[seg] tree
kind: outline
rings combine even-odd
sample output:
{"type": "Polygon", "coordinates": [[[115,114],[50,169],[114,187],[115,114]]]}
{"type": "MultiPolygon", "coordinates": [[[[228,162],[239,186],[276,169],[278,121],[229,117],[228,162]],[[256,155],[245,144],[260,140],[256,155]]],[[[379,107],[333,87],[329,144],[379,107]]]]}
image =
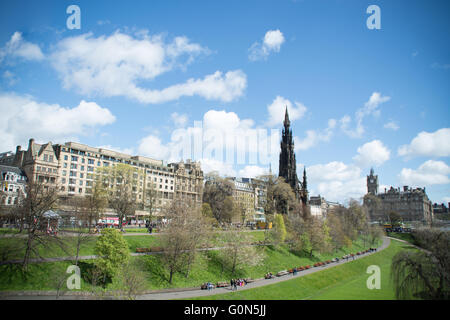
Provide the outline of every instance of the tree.
{"type": "Polygon", "coordinates": [[[72,213],[71,217],[75,218],[75,230],[71,230],[72,233],[75,233],[75,244],[76,248],[75,265],[78,265],[78,260],[80,249],[82,245],[90,240],[89,232],[90,231],[86,232],[88,225],[90,225],[90,221],[91,215],[89,211],[89,199],[84,197],[72,197],[68,199],[67,203],[71,209],[72,213]]]}
{"type": "Polygon", "coordinates": [[[222,222],[232,223],[233,219],[238,212],[236,212],[236,209],[235,202],[232,196],[227,196],[224,200],[222,206],[222,212],[221,214],[222,222]]]}
{"type": "Polygon", "coordinates": [[[122,266],[128,263],[130,257],[128,245],[120,232],[116,229],[103,229],[100,236],[98,238],[95,247],[95,253],[98,257],[95,261],[95,265],[102,273],[105,280],[107,277],[112,279],[119,271],[122,266]]]}
{"type": "Polygon", "coordinates": [[[390,224],[393,225],[400,223],[402,220],[402,218],[400,214],[396,212],[392,211],[388,213],[388,216],[390,224]]]}
{"type": "Polygon", "coordinates": [[[279,213],[283,214],[287,214],[294,209],[298,202],[292,189],[290,185],[285,182],[284,178],[280,177],[275,180],[269,180],[272,181],[268,183],[266,211],[269,214],[279,213]]]}
{"type": "Polygon", "coordinates": [[[333,212],[332,212],[327,215],[327,221],[330,228],[331,245],[332,247],[336,252],[341,248],[345,246],[345,234],[342,225],[341,221],[337,215],[333,212]]]}
{"type": "Polygon", "coordinates": [[[208,203],[211,207],[214,216],[218,222],[227,222],[231,221],[231,215],[233,209],[231,205],[231,212],[230,209],[230,202],[226,203],[225,201],[227,197],[231,197],[233,193],[234,185],[230,180],[223,178],[219,177],[218,173],[213,172],[205,176],[205,186],[203,190],[203,202],[208,203]]]}
{"type": "Polygon", "coordinates": [[[209,231],[202,219],[201,211],[187,202],[174,200],[168,207],[164,208],[165,215],[168,220],[168,224],[164,229],[160,237],[160,242],[163,249],[163,261],[169,272],[169,277],[168,282],[172,284],[173,275],[177,272],[185,271],[185,276],[188,277],[190,268],[195,259],[197,250],[201,243],[209,235],[209,231]]]}
{"type": "Polygon", "coordinates": [[[450,254],[448,250],[450,246],[450,232],[428,228],[414,232],[414,238],[422,250],[418,251],[401,251],[394,256],[391,268],[391,273],[397,299],[407,299],[411,297],[422,298],[420,299],[447,300],[450,298],[450,254]]]}
{"type": "Polygon", "coordinates": [[[84,204],[85,212],[85,217],[87,221],[88,225],[89,233],[91,230],[92,221],[97,222],[101,215],[102,215],[108,204],[108,193],[101,180],[101,175],[96,175],[93,187],[91,193],[85,195],[85,200],[84,204]]]}
{"type": "Polygon", "coordinates": [[[99,168],[97,173],[100,175],[101,182],[108,193],[108,205],[117,213],[119,220],[119,229],[123,230],[123,220],[129,216],[134,214],[136,209],[136,197],[138,181],[138,173],[137,169],[129,165],[123,164],[116,164],[115,166],[99,168]]]}
{"type": "Polygon", "coordinates": [[[260,264],[263,259],[263,255],[257,249],[257,248],[251,245],[251,235],[234,227],[229,230],[221,233],[219,237],[219,241],[221,244],[221,248],[218,254],[219,258],[222,262],[222,272],[227,266],[233,276],[237,270],[245,266],[254,266],[260,264]]]}
{"type": "Polygon", "coordinates": [[[20,218],[22,226],[25,227],[26,234],[25,243],[25,251],[22,264],[22,269],[27,272],[29,262],[32,256],[41,257],[39,251],[39,245],[51,250],[50,244],[55,243],[61,247],[64,247],[64,241],[53,234],[47,232],[47,228],[49,221],[45,214],[49,211],[56,208],[57,202],[57,191],[56,187],[37,182],[29,181],[26,187],[26,196],[19,201],[18,205],[14,210],[14,215],[20,218]]]}
{"type": "Polygon", "coordinates": [[[275,214],[274,221],[274,227],[272,233],[273,238],[275,245],[281,244],[285,241],[287,233],[284,221],[283,215],[279,214],[275,214]]]}
{"type": "Polygon", "coordinates": [[[116,277],[116,281],[120,289],[120,298],[125,299],[131,300],[135,300],[138,295],[142,293],[145,289],[145,275],[141,267],[138,262],[138,260],[132,262],[130,261],[126,264],[121,267],[116,277]]]}

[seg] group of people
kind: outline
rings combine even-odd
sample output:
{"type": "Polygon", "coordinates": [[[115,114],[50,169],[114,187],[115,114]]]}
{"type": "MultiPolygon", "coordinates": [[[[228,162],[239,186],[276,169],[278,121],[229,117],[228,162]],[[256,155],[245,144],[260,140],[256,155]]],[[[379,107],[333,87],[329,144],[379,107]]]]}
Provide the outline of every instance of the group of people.
{"type": "Polygon", "coordinates": [[[237,290],[238,285],[240,287],[246,286],[247,282],[245,279],[232,279],[230,280],[231,290],[233,291],[237,290]]]}

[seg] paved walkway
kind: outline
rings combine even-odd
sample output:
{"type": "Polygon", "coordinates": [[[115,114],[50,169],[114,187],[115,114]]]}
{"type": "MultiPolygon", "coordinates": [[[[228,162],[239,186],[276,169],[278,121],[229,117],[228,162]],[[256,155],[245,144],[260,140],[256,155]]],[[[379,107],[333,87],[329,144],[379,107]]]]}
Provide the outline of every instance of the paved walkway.
{"type": "MultiPolygon", "coordinates": [[[[162,300],[185,299],[196,297],[207,296],[231,292],[231,288],[218,288],[210,290],[202,290],[197,287],[196,288],[174,289],[158,290],[154,292],[144,294],[137,297],[137,300],[162,300]]],[[[312,268],[304,271],[300,271],[294,276],[290,274],[272,279],[261,279],[238,288],[238,291],[247,290],[254,288],[290,280],[340,265],[351,262],[351,261],[363,258],[380,251],[388,247],[390,243],[390,238],[384,236],[382,245],[375,252],[353,257],[356,259],[341,260],[336,263],[332,263],[324,266],[312,268]]],[[[0,292],[0,299],[29,300],[52,300],[56,299],[56,293],[43,295],[27,294],[25,291],[24,294],[14,295],[2,295],[0,292]]],[[[85,295],[75,295],[67,293],[59,297],[59,299],[67,300],[82,299],[95,299],[94,297],[85,295]]]]}

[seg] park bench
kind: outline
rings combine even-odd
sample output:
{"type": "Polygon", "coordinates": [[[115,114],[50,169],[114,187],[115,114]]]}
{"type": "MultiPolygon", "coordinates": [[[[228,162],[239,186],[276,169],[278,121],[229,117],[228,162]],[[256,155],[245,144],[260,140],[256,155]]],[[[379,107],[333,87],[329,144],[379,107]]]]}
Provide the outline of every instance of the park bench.
{"type": "Polygon", "coordinates": [[[217,288],[222,287],[226,287],[230,286],[230,283],[228,282],[218,282],[216,285],[217,288]]]}
{"type": "Polygon", "coordinates": [[[283,276],[288,274],[290,273],[286,270],[281,270],[283,271],[279,271],[276,275],[278,277],[283,276]]]}

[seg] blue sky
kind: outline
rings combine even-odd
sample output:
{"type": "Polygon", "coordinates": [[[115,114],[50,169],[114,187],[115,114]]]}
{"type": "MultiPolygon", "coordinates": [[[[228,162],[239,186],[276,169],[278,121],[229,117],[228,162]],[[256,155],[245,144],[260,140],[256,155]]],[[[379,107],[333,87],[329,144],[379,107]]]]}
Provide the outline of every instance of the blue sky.
{"type": "Polygon", "coordinates": [[[252,142],[243,148],[246,158],[241,161],[208,151],[224,139],[243,140],[260,129],[272,133],[280,129],[285,105],[289,105],[299,171],[306,165],[311,195],[320,194],[331,200],[344,202],[351,197],[357,198],[365,194],[365,177],[372,166],[379,177],[381,191],[390,186],[425,187],[432,202],[450,202],[450,133],[449,118],[450,40],[449,3],[445,1],[298,1],[38,1],[1,2],[0,14],[0,151],[14,150],[18,144],[25,148],[30,137],[42,142],[64,143],[69,140],[170,161],[182,158],[173,151],[186,145],[178,138],[193,135],[199,122],[203,128],[202,153],[192,152],[191,158],[201,161],[205,172],[216,168],[221,174],[250,176],[265,172],[270,162],[275,173],[278,169],[279,141],[275,135],[271,144],[270,161],[251,161],[252,142]],[[68,29],[66,8],[73,4],[78,5],[81,13],[81,29],[68,29]],[[381,13],[381,29],[368,29],[366,22],[371,15],[365,12],[370,5],[378,5],[381,13]]]}

